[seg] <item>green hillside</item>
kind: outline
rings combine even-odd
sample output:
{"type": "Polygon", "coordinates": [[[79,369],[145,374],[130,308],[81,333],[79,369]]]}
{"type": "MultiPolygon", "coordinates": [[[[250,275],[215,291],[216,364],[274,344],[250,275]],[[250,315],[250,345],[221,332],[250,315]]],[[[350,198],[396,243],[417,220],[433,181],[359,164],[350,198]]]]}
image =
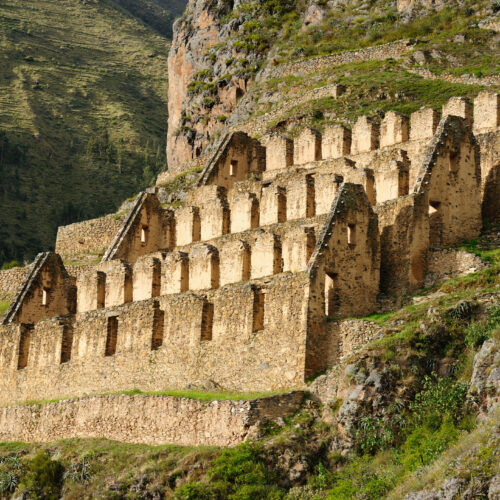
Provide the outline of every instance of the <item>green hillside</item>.
{"type": "MultiPolygon", "coordinates": [[[[152,27],[131,15],[132,7],[139,8],[141,0],[41,0],[34,2],[26,0],[4,0],[0,5],[0,261],[30,259],[40,250],[52,247],[58,225],[98,216],[115,209],[121,201],[151,182],[157,172],[164,167],[167,112],[167,58],[169,43],[158,27],[152,27]]],[[[177,12],[183,2],[171,2],[177,8],[177,12]]],[[[153,5],[161,8],[160,1],[153,5]]]]}
{"type": "Polygon", "coordinates": [[[183,12],[188,0],[115,0],[116,4],[154,29],[164,36],[171,38],[172,34],[172,24],[176,17],[180,16],[183,12]]]}

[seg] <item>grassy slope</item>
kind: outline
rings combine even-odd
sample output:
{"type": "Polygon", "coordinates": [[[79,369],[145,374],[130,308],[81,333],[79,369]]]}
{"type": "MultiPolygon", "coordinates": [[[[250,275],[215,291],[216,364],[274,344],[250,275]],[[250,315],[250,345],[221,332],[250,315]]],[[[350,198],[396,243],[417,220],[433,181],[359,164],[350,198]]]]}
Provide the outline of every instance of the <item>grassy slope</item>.
{"type": "MultiPolygon", "coordinates": [[[[250,102],[250,118],[258,120],[263,115],[280,109],[285,102],[300,99],[304,91],[334,83],[344,83],[350,92],[337,101],[332,98],[311,99],[279,113],[275,120],[266,124],[266,131],[273,131],[276,126],[293,137],[305,124],[320,128],[332,122],[352,122],[361,114],[369,114],[378,117],[388,109],[395,109],[405,113],[410,113],[426,105],[439,109],[450,96],[461,95],[472,97],[482,89],[482,85],[470,85],[425,79],[407,71],[426,69],[437,75],[450,74],[456,77],[467,73],[478,77],[500,74],[500,49],[497,32],[478,28],[485,16],[493,16],[486,8],[488,2],[468,0],[457,5],[447,2],[449,6],[438,11],[423,11],[409,21],[402,18],[395,10],[393,2],[381,1],[367,3],[354,0],[344,2],[329,10],[319,24],[303,28],[302,15],[305,4],[304,0],[289,0],[290,7],[277,28],[272,17],[259,11],[259,24],[249,18],[235,37],[238,44],[250,53],[260,53],[260,61],[264,60],[262,53],[271,50],[273,65],[305,57],[318,56],[381,44],[405,38],[418,40],[413,52],[418,52],[416,59],[409,56],[397,61],[367,62],[333,67],[316,74],[263,81],[258,79],[245,98],[244,103],[250,102]]],[[[500,91],[500,86],[492,86],[492,90],[500,91]]],[[[240,116],[246,120],[244,111],[240,116]]]]}
{"type": "Polygon", "coordinates": [[[145,24],[135,19],[111,1],[87,2],[76,0],[5,0],[0,6],[0,133],[5,133],[0,139],[0,261],[16,258],[32,258],[35,253],[53,245],[57,225],[100,215],[114,210],[118,203],[152,180],[155,171],[164,166],[164,139],[166,132],[167,61],[168,41],[145,24]]]}
{"type": "Polygon", "coordinates": [[[154,29],[159,33],[168,38],[172,38],[172,26],[174,19],[182,14],[188,0],[112,0],[122,8],[154,29]]]}

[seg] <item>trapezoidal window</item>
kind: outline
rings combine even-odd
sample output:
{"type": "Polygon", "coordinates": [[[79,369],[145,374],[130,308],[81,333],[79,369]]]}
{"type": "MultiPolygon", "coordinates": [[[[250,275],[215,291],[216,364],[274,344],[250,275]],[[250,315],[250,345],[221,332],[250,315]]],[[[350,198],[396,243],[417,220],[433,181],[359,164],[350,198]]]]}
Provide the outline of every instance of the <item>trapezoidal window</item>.
{"type": "Polygon", "coordinates": [[[449,156],[449,171],[452,172],[457,172],[459,167],[459,151],[450,151],[449,156]]]}
{"type": "Polygon", "coordinates": [[[256,332],[260,331],[264,329],[265,311],[265,293],[260,290],[256,290],[254,293],[253,304],[253,315],[252,332],[256,332]]]}
{"type": "Polygon", "coordinates": [[[107,327],[107,334],[105,350],[105,356],[113,356],[116,352],[117,343],[118,327],[118,316],[112,316],[108,318],[107,327]]]}
{"type": "Polygon", "coordinates": [[[146,245],[148,241],[149,231],[148,227],[146,226],[142,226],[141,229],[141,236],[140,234],[141,239],[141,243],[142,245],[146,245]]]}
{"type": "Polygon", "coordinates": [[[356,243],[356,225],[354,224],[349,224],[347,228],[347,232],[348,244],[351,245],[355,245],[356,243]]]}
{"type": "Polygon", "coordinates": [[[18,370],[24,369],[27,366],[28,362],[29,351],[33,326],[31,325],[22,325],[21,328],[19,345],[18,358],[18,370]]]}
{"type": "Polygon", "coordinates": [[[49,302],[49,289],[47,288],[43,288],[42,293],[42,306],[48,306],[49,302]]]}
{"type": "Polygon", "coordinates": [[[153,318],[153,325],[152,340],[151,349],[156,350],[160,348],[163,344],[164,332],[164,328],[165,312],[158,307],[154,309],[153,318]]]}
{"type": "Polygon", "coordinates": [[[325,316],[332,318],[337,317],[340,306],[338,288],[338,275],[335,273],[325,273],[325,316]]]}
{"type": "Polygon", "coordinates": [[[236,160],[232,160],[230,164],[230,176],[234,177],[235,176],[237,175],[238,165],[238,161],[236,160]]]}
{"type": "Polygon", "coordinates": [[[200,337],[201,341],[211,341],[213,337],[213,329],[214,309],[214,305],[207,302],[203,304],[202,312],[201,333],[200,337]]]}
{"type": "Polygon", "coordinates": [[[71,358],[72,347],[73,341],[73,330],[71,326],[65,325],[63,327],[61,347],[61,361],[60,359],[61,364],[68,362],[71,358]]]}

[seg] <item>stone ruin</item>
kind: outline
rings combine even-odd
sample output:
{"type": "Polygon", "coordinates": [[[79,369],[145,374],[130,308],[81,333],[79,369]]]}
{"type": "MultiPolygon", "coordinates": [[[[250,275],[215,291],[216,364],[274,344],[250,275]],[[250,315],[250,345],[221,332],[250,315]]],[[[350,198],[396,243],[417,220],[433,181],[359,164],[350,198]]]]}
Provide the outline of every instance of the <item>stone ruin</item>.
{"type": "Polygon", "coordinates": [[[329,325],[330,319],[367,315],[376,310],[378,294],[397,295],[423,286],[430,249],[451,245],[478,236],[483,220],[493,220],[500,215],[500,95],[483,91],[473,102],[453,97],[440,113],[425,107],[408,117],[389,111],[380,123],[361,116],[351,130],[339,124],[320,132],[306,128],[296,139],[274,136],[258,141],[239,131],[225,136],[182,206],[162,206],[155,187],[140,194],[115,235],[99,226],[99,237],[93,242],[84,223],[60,228],[56,249],[80,252],[83,246],[94,249],[104,242],[108,247],[100,264],[67,270],[58,254],[40,253],[0,325],[0,402],[5,403],[122,391],[136,388],[146,391],[192,387],[207,383],[233,391],[269,391],[303,386],[306,380],[337,363],[339,336],[329,325]]]}

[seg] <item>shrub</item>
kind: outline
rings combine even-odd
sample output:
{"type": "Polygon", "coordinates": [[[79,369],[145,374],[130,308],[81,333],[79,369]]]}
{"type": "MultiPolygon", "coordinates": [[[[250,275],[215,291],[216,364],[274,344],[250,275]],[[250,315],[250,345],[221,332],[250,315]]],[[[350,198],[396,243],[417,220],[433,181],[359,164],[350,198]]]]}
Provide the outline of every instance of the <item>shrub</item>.
{"type": "Polygon", "coordinates": [[[433,461],[453,442],[458,438],[459,432],[450,416],[446,418],[437,430],[428,425],[419,426],[409,435],[403,447],[404,452],[403,463],[408,470],[414,470],[419,467],[427,465],[433,461]]]}
{"type": "Polygon", "coordinates": [[[176,490],[174,498],[178,500],[214,500],[218,498],[216,493],[210,485],[199,482],[194,483],[190,483],[183,486],[176,490]]]}
{"type": "Polygon", "coordinates": [[[464,417],[465,409],[465,400],[467,392],[467,384],[455,381],[450,378],[442,378],[438,379],[434,373],[432,377],[427,376],[424,378],[423,389],[410,404],[411,416],[411,420],[416,426],[424,424],[434,428],[438,428],[446,418],[450,418],[455,424],[464,417]]]}
{"type": "Polygon", "coordinates": [[[393,443],[395,436],[394,431],[389,423],[380,418],[374,417],[362,417],[358,422],[355,434],[355,438],[358,450],[363,453],[373,454],[377,451],[387,449],[393,443]]]}
{"type": "Polygon", "coordinates": [[[59,500],[63,481],[64,468],[61,462],[52,459],[47,452],[40,452],[32,459],[27,464],[27,472],[22,481],[21,486],[23,490],[28,492],[33,497],[37,499],[50,500],[59,500]]]}
{"type": "Polygon", "coordinates": [[[198,499],[202,500],[221,499],[240,500],[273,499],[283,498],[284,494],[276,485],[275,476],[267,468],[262,455],[262,450],[257,445],[245,443],[230,449],[224,450],[207,473],[211,483],[193,483],[185,485],[176,491],[175,499],[182,500],[198,499]]]}
{"type": "Polygon", "coordinates": [[[465,341],[468,346],[475,348],[480,347],[485,340],[487,340],[496,329],[500,328],[500,307],[492,307],[487,312],[487,316],[485,320],[471,323],[465,330],[465,341]]]}
{"type": "Polygon", "coordinates": [[[12,260],[12,261],[3,263],[1,269],[4,270],[8,270],[16,267],[20,267],[20,263],[16,260],[12,260]]]}
{"type": "Polygon", "coordinates": [[[16,474],[9,471],[0,471],[0,493],[3,494],[13,493],[16,490],[19,483],[19,476],[16,474]]]}

